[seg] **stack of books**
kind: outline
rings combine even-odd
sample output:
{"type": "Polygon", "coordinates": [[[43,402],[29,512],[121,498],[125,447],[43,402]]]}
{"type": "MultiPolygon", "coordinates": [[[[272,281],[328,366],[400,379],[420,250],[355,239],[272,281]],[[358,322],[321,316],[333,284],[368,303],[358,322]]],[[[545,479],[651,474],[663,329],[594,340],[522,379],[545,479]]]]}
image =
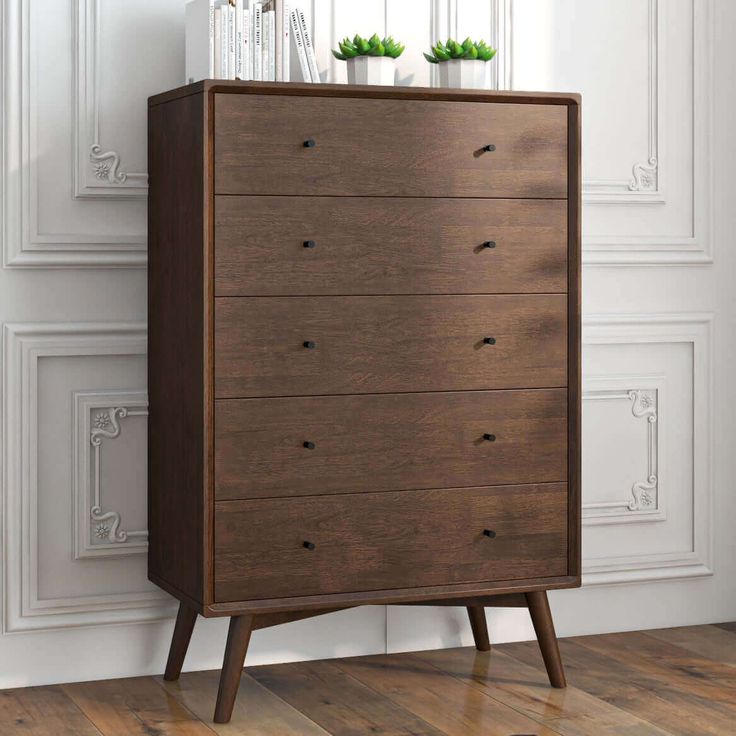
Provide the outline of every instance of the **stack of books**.
{"type": "Polygon", "coordinates": [[[320,82],[314,47],[304,14],[298,7],[290,8],[286,0],[190,0],[186,6],[186,84],[205,79],[320,82]]]}

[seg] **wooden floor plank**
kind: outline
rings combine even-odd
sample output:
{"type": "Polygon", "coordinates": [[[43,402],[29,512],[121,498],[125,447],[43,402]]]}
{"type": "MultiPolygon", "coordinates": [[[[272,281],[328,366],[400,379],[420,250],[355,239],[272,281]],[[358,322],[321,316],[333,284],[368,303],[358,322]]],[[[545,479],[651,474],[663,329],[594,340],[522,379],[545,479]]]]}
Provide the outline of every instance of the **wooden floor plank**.
{"type": "Polygon", "coordinates": [[[423,652],[416,656],[457,678],[464,683],[483,692],[564,736],[669,736],[668,732],[642,719],[609,704],[575,687],[569,686],[565,689],[551,689],[545,671],[528,665],[505,653],[498,646],[489,653],[477,652],[473,648],[452,649],[423,652]]]}
{"type": "Polygon", "coordinates": [[[249,668],[248,673],[271,691],[325,729],[332,736],[363,736],[367,734],[379,734],[383,736],[444,736],[442,732],[390,700],[377,693],[329,662],[319,661],[249,668]]]}
{"type": "MultiPolygon", "coordinates": [[[[581,690],[630,714],[657,725],[675,736],[703,736],[710,734],[721,736],[730,730],[734,719],[720,712],[717,705],[695,694],[681,683],[659,676],[655,670],[647,667],[646,654],[639,658],[640,667],[633,666],[609,647],[598,649],[580,643],[594,637],[583,637],[579,639],[560,640],[560,647],[569,682],[581,690]]],[[[530,643],[520,643],[507,646],[506,650],[521,661],[542,668],[541,658],[530,643]]],[[[619,649],[625,649],[624,640],[618,642],[619,649]]]]}
{"type": "Polygon", "coordinates": [[[242,677],[231,720],[229,724],[216,724],[212,722],[219,680],[219,671],[184,673],[177,682],[166,682],[161,678],[155,678],[158,683],[220,736],[308,736],[329,736],[326,731],[254,680],[245,672],[242,677]]]}
{"type": "Polygon", "coordinates": [[[558,736],[558,732],[544,726],[504,704],[491,698],[488,693],[469,687],[464,683],[414,656],[395,654],[391,655],[354,658],[335,661],[336,666],[404,708],[410,711],[449,736],[467,736],[471,734],[482,734],[486,736],[505,736],[522,733],[538,736],[558,736]]]}
{"type": "Polygon", "coordinates": [[[202,736],[213,736],[213,732],[175,698],[149,677],[133,678],[81,683],[61,686],[64,692],[99,730],[105,736],[202,736]]]}
{"type": "Polygon", "coordinates": [[[101,733],[95,726],[65,694],[59,686],[48,686],[0,691],[0,735],[9,736],[101,736],[101,733]]]}
{"type": "Polygon", "coordinates": [[[716,624],[718,627],[736,634],[736,622],[723,622],[725,623],[716,624]]]}
{"type": "Polygon", "coordinates": [[[706,625],[643,631],[647,635],[691,651],[699,656],[736,667],[736,628],[733,632],[715,625],[710,626],[706,625]]]}

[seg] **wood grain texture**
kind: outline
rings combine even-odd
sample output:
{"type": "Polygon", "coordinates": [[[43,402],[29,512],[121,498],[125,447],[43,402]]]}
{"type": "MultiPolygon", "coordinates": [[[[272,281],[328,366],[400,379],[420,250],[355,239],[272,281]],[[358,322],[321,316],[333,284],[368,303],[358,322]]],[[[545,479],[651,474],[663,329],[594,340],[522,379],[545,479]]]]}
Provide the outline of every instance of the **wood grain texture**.
{"type": "MultiPolygon", "coordinates": [[[[211,736],[211,731],[177,700],[146,677],[71,684],[61,686],[64,692],[99,730],[105,736],[150,736],[154,734],[175,734],[179,736],[211,736]]],[[[62,729],[54,734],[66,733],[62,729]]]]}
{"type": "Polygon", "coordinates": [[[322,610],[326,605],[343,608],[364,605],[402,605],[415,604],[444,605],[444,601],[456,600],[460,606],[466,599],[516,593],[520,591],[565,589],[579,587],[579,580],[573,576],[564,576],[530,578],[502,581],[484,581],[451,585],[427,586],[412,588],[375,590],[327,595],[296,596],[209,604],[205,610],[210,617],[220,617],[251,613],[258,616],[300,611],[322,610]]]}
{"type": "Polygon", "coordinates": [[[409,99],[431,101],[483,102],[523,104],[536,104],[567,106],[580,104],[581,94],[568,92],[526,92],[502,90],[482,90],[435,88],[406,86],[379,86],[330,84],[253,82],[218,80],[203,80],[198,82],[177,88],[149,97],[148,106],[163,104],[183,97],[204,93],[213,96],[218,93],[231,94],[248,94],[307,97],[381,99],[409,99]]]}
{"type": "Polygon", "coordinates": [[[567,568],[566,489],[563,483],[538,486],[483,488],[354,494],[284,499],[220,502],[215,507],[215,595],[218,602],[270,597],[343,593],[357,591],[563,575],[567,568]],[[483,534],[487,529],[496,535],[492,538],[483,534]]]}
{"type": "MultiPolygon", "coordinates": [[[[478,691],[503,703],[529,718],[564,736],[667,736],[670,732],[653,723],[645,716],[637,716],[603,698],[595,697],[579,687],[560,689],[550,688],[536,643],[530,642],[524,645],[536,658],[531,666],[506,653],[517,651],[506,644],[494,646],[491,653],[477,652],[471,648],[441,650],[417,653],[413,656],[428,663],[456,679],[469,688],[478,691]]],[[[656,694],[652,694],[652,700],[656,700],[656,694]]]]}
{"type": "Polygon", "coordinates": [[[70,700],[59,686],[40,687],[6,690],[0,691],[0,733],[4,736],[58,736],[62,733],[66,736],[107,736],[93,724],[74,702],[70,700]]]}
{"type": "Polygon", "coordinates": [[[512,734],[533,734],[537,736],[556,736],[559,732],[545,726],[492,697],[489,693],[468,687],[462,682],[412,655],[393,654],[386,656],[375,656],[345,659],[334,662],[337,667],[403,708],[415,713],[428,723],[450,736],[508,736],[512,734]]]}
{"type": "Polygon", "coordinates": [[[537,638],[540,650],[551,685],[556,688],[566,688],[566,681],[547,595],[546,591],[536,591],[526,593],[527,604],[537,638]]]}
{"type": "Polygon", "coordinates": [[[174,681],[179,678],[189,645],[198,614],[183,601],[179,606],[168,657],[164,675],[164,679],[168,681],[174,681]]]}
{"type": "Polygon", "coordinates": [[[483,606],[471,605],[466,607],[477,651],[489,651],[491,647],[489,638],[485,610],[483,606]]]}
{"type": "MultiPolygon", "coordinates": [[[[629,633],[595,637],[580,637],[559,642],[570,684],[639,718],[655,723],[667,732],[679,736],[719,736],[732,730],[736,707],[733,697],[733,685],[719,677],[724,667],[730,671],[730,678],[736,674],[734,668],[700,659],[680,648],[645,647],[640,653],[636,650],[648,637],[642,634],[629,633]]],[[[530,664],[542,666],[535,646],[522,643],[504,646],[504,651],[530,664]]]]}
{"type": "Polygon", "coordinates": [[[453,391],[510,388],[563,387],[567,385],[567,327],[566,296],[559,295],[447,296],[289,297],[216,298],[215,396],[221,398],[379,393],[418,391],[453,391]]]}
{"type": "Polygon", "coordinates": [[[206,317],[208,269],[207,179],[206,146],[207,127],[206,108],[202,97],[192,96],[149,109],[148,332],[148,516],[149,532],[148,565],[152,579],[166,581],[170,590],[180,591],[192,601],[206,602],[208,585],[206,560],[209,556],[208,542],[207,455],[208,439],[207,402],[209,330],[206,317]]]}
{"type": "Polygon", "coordinates": [[[214,714],[214,723],[226,723],[230,721],[242,674],[245,659],[253,627],[254,617],[250,615],[231,616],[223,663],[214,714]]]}
{"type": "Polygon", "coordinates": [[[328,662],[305,662],[294,664],[252,668],[249,672],[252,677],[331,734],[342,734],[346,736],[375,733],[384,736],[409,736],[413,734],[424,736],[442,736],[442,732],[429,725],[418,716],[389,700],[328,662]]]}
{"type": "Polygon", "coordinates": [[[667,642],[694,653],[699,656],[736,667],[736,637],[733,632],[718,625],[705,625],[653,630],[643,632],[648,636],[667,642]]]}
{"type": "Polygon", "coordinates": [[[569,554],[569,574],[582,578],[582,373],[582,185],[582,150],[581,137],[582,125],[580,100],[578,99],[568,107],[568,169],[567,173],[568,191],[568,382],[568,481],[569,492],[568,525],[570,535],[569,554]]]}
{"type": "Polygon", "coordinates": [[[564,481],[567,473],[567,392],[563,389],[523,391],[490,391],[270,399],[218,400],[215,412],[216,494],[217,500],[334,493],[564,481]],[[313,442],[314,449],[305,448],[304,442],[313,442]],[[484,439],[485,433],[495,437],[495,441],[484,439]]]}
{"type": "Polygon", "coordinates": [[[566,293],[568,276],[567,250],[568,204],[561,200],[513,200],[397,198],[321,197],[219,196],[215,198],[215,287],[217,296],[518,293],[566,293]],[[496,244],[493,248],[482,247],[488,240],[496,244]],[[306,241],[314,241],[314,247],[304,247],[306,241]]]}
{"type": "Polygon", "coordinates": [[[219,673],[215,671],[184,673],[178,682],[171,683],[156,679],[158,683],[210,728],[212,733],[222,736],[313,736],[331,736],[330,734],[256,681],[245,672],[242,676],[230,723],[224,724],[213,723],[211,719],[217,691],[219,673]]]}
{"type": "Polygon", "coordinates": [[[417,196],[567,198],[567,112],[562,106],[501,104],[410,100],[329,99],[302,97],[218,94],[215,98],[215,188],[216,194],[315,195],[352,196],[417,196]],[[492,153],[481,150],[490,143],[497,147],[492,153]],[[304,144],[310,138],[317,144],[309,149],[304,144]]]}

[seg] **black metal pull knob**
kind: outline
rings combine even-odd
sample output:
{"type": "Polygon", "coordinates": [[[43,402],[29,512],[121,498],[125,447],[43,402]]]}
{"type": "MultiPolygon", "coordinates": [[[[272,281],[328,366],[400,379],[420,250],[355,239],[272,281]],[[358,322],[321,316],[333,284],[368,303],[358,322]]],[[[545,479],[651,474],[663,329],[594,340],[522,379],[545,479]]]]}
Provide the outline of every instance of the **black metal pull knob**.
{"type": "Polygon", "coordinates": [[[495,345],[497,340],[493,337],[486,337],[483,339],[483,343],[489,345],[495,345]]]}
{"type": "Polygon", "coordinates": [[[303,447],[307,449],[313,450],[316,446],[314,442],[309,441],[305,441],[304,443],[303,441],[303,447]]]}
{"type": "Polygon", "coordinates": [[[306,148],[311,148],[316,146],[316,142],[313,138],[308,138],[303,142],[303,146],[306,148]]]}
{"type": "Polygon", "coordinates": [[[496,242],[494,241],[488,240],[490,241],[485,241],[482,245],[482,247],[488,249],[492,249],[496,247],[496,242]]]}
{"type": "Polygon", "coordinates": [[[316,343],[312,341],[304,341],[303,343],[303,347],[307,349],[315,349],[316,347],[316,343]]]}
{"type": "Polygon", "coordinates": [[[484,440],[492,442],[496,441],[496,436],[493,434],[488,433],[484,433],[483,438],[484,440]]]}
{"type": "Polygon", "coordinates": [[[313,240],[307,240],[303,242],[303,247],[311,249],[316,247],[316,242],[313,240]]]}
{"type": "Polygon", "coordinates": [[[304,541],[303,543],[303,547],[308,550],[312,551],[315,549],[316,545],[313,543],[309,541],[304,541]]]}
{"type": "Polygon", "coordinates": [[[496,146],[493,144],[488,144],[483,146],[482,150],[486,152],[492,152],[496,150],[496,146]]]}
{"type": "Polygon", "coordinates": [[[489,538],[495,538],[496,536],[496,532],[492,530],[488,529],[484,529],[483,534],[485,536],[489,538]]]}

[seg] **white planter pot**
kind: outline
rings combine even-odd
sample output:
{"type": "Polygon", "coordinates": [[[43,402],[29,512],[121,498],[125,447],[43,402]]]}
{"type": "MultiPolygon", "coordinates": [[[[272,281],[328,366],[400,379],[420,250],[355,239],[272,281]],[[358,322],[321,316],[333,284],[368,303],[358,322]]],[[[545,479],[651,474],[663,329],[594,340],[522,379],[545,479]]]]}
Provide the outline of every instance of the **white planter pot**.
{"type": "Polygon", "coordinates": [[[394,84],[395,72],[395,59],[388,57],[359,56],[347,60],[347,72],[349,84],[390,86],[394,84]]]}
{"type": "Polygon", "coordinates": [[[448,88],[483,89],[488,89],[488,62],[476,60],[458,59],[453,59],[439,63],[439,72],[440,86],[448,88]]]}

